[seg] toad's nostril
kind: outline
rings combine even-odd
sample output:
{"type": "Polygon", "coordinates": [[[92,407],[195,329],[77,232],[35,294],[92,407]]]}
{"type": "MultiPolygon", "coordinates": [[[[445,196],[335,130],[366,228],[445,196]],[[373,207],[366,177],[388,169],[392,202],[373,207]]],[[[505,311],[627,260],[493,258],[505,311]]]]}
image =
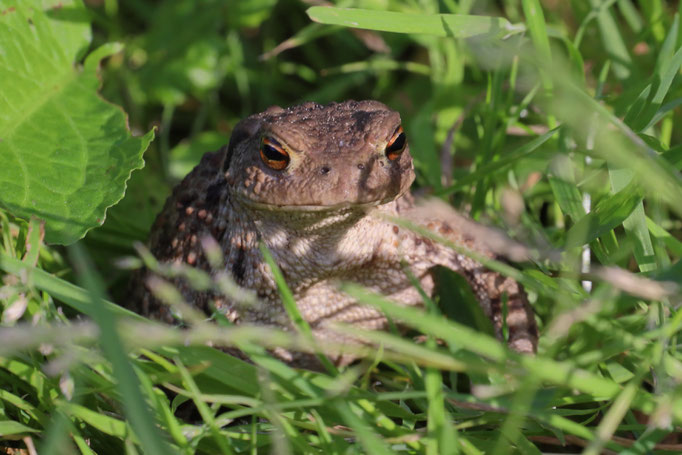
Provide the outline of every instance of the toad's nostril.
{"type": "Polygon", "coordinates": [[[324,165],[321,169],[320,167],[320,172],[323,176],[324,175],[328,174],[331,170],[329,167],[325,166],[324,165]]]}
{"type": "Polygon", "coordinates": [[[360,170],[364,170],[365,166],[363,163],[359,163],[358,165],[357,163],[357,168],[360,170]]]}

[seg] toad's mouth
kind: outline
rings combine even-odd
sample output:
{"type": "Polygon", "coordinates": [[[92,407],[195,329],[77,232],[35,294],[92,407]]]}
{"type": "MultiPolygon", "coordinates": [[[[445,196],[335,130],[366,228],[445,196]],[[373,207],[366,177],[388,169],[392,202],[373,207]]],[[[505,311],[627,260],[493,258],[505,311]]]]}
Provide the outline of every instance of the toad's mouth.
{"type": "Polygon", "coordinates": [[[309,213],[332,212],[340,212],[350,210],[364,210],[389,203],[401,197],[406,191],[406,190],[393,195],[373,201],[365,202],[345,201],[334,204],[272,204],[259,201],[255,201],[240,193],[233,194],[236,200],[245,205],[253,209],[283,212],[304,212],[309,213]]]}

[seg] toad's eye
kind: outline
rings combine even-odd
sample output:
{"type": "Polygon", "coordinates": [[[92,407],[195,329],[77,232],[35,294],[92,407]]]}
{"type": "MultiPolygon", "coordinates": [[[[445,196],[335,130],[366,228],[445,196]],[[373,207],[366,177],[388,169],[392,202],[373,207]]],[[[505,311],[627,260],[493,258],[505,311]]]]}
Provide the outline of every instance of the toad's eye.
{"type": "Polygon", "coordinates": [[[261,142],[260,155],[263,162],[269,167],[275,170],[282,170],[287,167],[290,161],[290,157],[288,153],[278,141],[270,137],[263,137],[261,142]]]}
{"type": "Polygon", "coordinates": [[[403,130],[402,126],[399,126],[388,143],[385,149],[385,153],[388,159],[392,161],[397,160],[405,150],[407,143],[406,136],[403,130]]]}

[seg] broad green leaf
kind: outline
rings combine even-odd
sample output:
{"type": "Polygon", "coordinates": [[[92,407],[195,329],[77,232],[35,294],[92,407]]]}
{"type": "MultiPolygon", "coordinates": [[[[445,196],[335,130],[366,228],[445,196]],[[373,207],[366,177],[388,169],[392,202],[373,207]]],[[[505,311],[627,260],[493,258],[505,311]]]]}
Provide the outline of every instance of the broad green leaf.
{"type": "Polygon", "coordinates": [[[355,28],[401,33],[423,34],[457,38],[488,37],[502,38],[523,29],[513,26],[507,19],[500,17],[445,14],[422,14],[347,8],[321,7],[312,7],[307,10],[307,14],[313,21],[330,25],[338,25],[355,28]]]}
{"type": "Polygon", "coordinates": [[[106,210],[122,198],[131,172],[144,166],[142,154],[154,136],[152,131],[142,137],[131,137],[124,112],[100,98],[97,92],[99,81],[96,74],[97,58],[116,50],[116,46],[106,46],[92,54],[83,67],[75,64],[90,43],[90,28],[87,14],[80,0],[53,2],[0,0],[0,78],[2,85],[0,104],[0,204],[16,215],[27,219],[34,215],[46,222],[46,242],[68,244],[82,238],[87,231],[104,223],[106,210]],[[53,4],[54,8],[42,9],[41,4],[53,4]]]}

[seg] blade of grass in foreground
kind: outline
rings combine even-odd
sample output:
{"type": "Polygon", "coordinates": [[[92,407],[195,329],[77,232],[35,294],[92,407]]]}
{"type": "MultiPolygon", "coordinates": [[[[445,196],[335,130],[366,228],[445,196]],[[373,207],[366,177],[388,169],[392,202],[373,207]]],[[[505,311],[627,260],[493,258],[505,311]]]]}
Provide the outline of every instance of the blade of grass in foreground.
{"type": "Polygon", "coordinates": [[[637,180],[646,193],[658,197],[669,204],[670,210],[678,214],[682,214],[682,207],[679,203],[682,198],[682,180],[666,159],[658,155],[647,145],[625,124],[591,96],[565,79],[561,74],[557,73],[555,81],[557,87],[561,88],[557,101],[552,103],[551,109],[556,112],[558,118],[572,127],[582,136],[581,141],[594,134],[594,155],[604,159],[611,163],[634,171],[637,180]]]}
{"type": "MultiPolygon", "coordinates": [[[[93,306],[90,294],[84,289],[46,272],[40,269],[36,268],[4,254],[0,253],[0,269],[7,273],[18,276],[25,269],[28,273],[30,283],[37,288],[46,292],[54,298],[66,304],[84,314],[92,317],[93,311],[93,306]]],[[[102,299],[101,303],[106,307],[109,312],[118,316],[122,316],[131,317],[138,320],[144,320],[143,317],[109,301],[102,299]]]]}
{"type": "MultiPolygon", "coordinates": [[[[265,245],[261,243],[260,250],[272,273],[280,293],[282,303],[295,326],[299,329],[302,334],[310,340],[314,340],[314,336],[312,330],[307,322],[302,316],[297,306],[292,293],[285,281],[282,273],[271,254],[265,245]]],[[[317,357],[321,363],[330,374],[335,375],[339,373],[336,368],[324,354],[317,354],[317,357]]]]}
{"type": "MultiPolygon", "coordinates": [[[[621,392],[621,386],[613,381],[576,367],[571,362],[560,362],[540,357],[522,356],[507,349],[494,339],[455,322],[432,316],[414,308],[399,306],[383,297],[369,292],[360,286],[352,284],[342,284],[342,290],[362,303],[378,307],[390,317],[425,333],[441,338],[450,344],[489,358],[498,363],[507,365],[507,360],[514,360],[530,374],[535,376],[540,380],[583,391],[598,397],[613,398],[621,392]]],[[[646,392],[639,389],[632,406],[649,414],[654,411],[656,404],[652,396],[646,392]]],[[[682,409],[674,409],[672,413],[676,421],[682,421],[682,409]]]]}
{"type": "Polygon", "coordinates": [[[126,413],[130,422],[130,426],[136,434],[145,453],[156,455],[172,454],[176,452],[165,441],[155,423],[155,419],[147,405],[140,389],[139,381],[129,361],[116,326],[116,316],[105,304],[102,296],[104,287],[99,278],[94,272],[94,268],[87,258],[83,249],[79,244],[74,244],[69,251],[78,276],[88,290],[92,303],[92,317],[98,323],[101,332],[100,341],[101,349],[111,362],[126,413]]]}
{"type": "Polygon", "coordinates": [[[389,455],[393,453],[383,442],[379,436],[361,419],[353,412],[348,402],[342,401],[337,401],[336,409],[348,426],[352,428],[355,432],[359,441],[365,449],[367,453],[383,455],[389,455]]]}
{"type": "MultiPolygon", "coordinates": [[[[539,0],[522,0],[522,5],[527,24],[528,29],[530,33],[532,41],[537,51],[539,57],[550,65],[552,59],[551,52],[545,19],[539,0]]],[[[543,71],[541,75],[542,82],[547,96],[551,96],[552,86],[552,81],[550,76],[543,71]]],[[[556,125],[555,120],[550,116],[548,119],[549,126],[552,127],[556,125]]]]}
{"type": "Polygon", "coordinates": [[[308,9],[307,14],[315,22],[331,25],[339,25],[347,27],[399,33],[423,34],[457,38],[486,37],[501,38],[513,33],[517,33],[523,30],[523,26],[513,26],[507,19],[500,17],[467,15],[406,13],[386,11],[348,8],[322,7],[315,6],[308,9]]]}
{"type": "Polygon", "coordinates": [[[209,428],[211,435],[223,454],[233,454],[228,440],[220,431],[220,429],[215,420],[213,414],[206,403],[200,397],[201,393],[196,383],[189,372],[182,363],[179,358],[175,358],[175,363],[182,378],[183,383],[197,409],[205,423],[209,428]]]}

